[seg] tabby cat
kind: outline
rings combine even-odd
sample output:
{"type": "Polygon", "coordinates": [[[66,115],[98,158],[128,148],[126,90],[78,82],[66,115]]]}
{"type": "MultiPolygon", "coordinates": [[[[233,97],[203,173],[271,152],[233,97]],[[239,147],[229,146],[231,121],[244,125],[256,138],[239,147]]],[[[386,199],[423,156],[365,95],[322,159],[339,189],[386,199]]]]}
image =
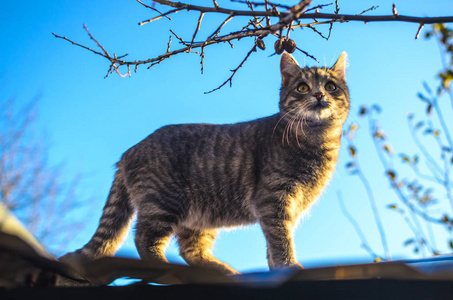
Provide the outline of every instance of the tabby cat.
{"type": "Polygon", "coordinates": [[[303,268],[296,260],[293,238],[293,231],[302,212],[308,209],[320,195],[333,173],[339,153],[342,128],[349,111],[349,94],[345,79],[346,53],[342,53],[332,68],[307,67],[301,68],[290,54],[282,53],[280,65],[282,80],[278,114],[252,121],[225,125],[197,124],[172,125],[161,128],[124,153],[117,165],[116,173],[99,226],[91,240],[82,248],[71,254],[91,259],[113,255],[120,245],[129,227],[133,214],[137,214],[135,241],[141,259],[155,259],[166,262],[165,249],[172,235],[176,237],[181,255],[188,264],[215,268],[230,274],[236,271],[213,256],[212,249],[219,228],[259,223],[267,240],[267,257],[270,268],[288,267],[303,268]]]}

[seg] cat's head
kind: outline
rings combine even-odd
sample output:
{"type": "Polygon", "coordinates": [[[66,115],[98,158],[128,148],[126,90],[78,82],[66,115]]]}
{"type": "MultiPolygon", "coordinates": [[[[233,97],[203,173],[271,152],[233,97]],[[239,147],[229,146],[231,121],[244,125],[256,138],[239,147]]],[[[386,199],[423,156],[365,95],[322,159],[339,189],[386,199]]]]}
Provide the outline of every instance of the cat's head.
{"type": "Polygon", "coordinates": [[[340,56],[335,64],[331,68],[325,67],[321,68],[315,67],[309,68],[307,67],[301,68],[291,54],[284,52],[281,57],[280,67],[282,78],[282,85],[280,95],[280,111],[283,118],[289,121],[293,121],[300,122],[304,128],[321,128],[333,126],[341,126],[346,119],[349,111],[349,93],[345,77],[347,55],[344,51],[340,56]]]}

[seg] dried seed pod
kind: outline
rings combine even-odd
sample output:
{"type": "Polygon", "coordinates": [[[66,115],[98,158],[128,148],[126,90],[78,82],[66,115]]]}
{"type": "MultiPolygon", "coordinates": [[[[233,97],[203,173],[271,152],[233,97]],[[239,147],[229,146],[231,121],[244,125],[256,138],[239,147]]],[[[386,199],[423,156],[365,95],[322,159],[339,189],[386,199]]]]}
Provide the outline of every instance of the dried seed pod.
{"type": "Polygon", "coordinates": [[[284,40],[283,44],[283,48],[289,53],[293,53],[295,51],[296,47],[296,43],[291,39],[288,39],[284,40]]]}
{"type": "Polygon", "coordinates": [[[261,49],[261,50],[265,50],[266,47],[265,46],[264,41],[260,38],[258,38],[255,43],[256,43],[257,47],[261,49]]]}
{"type": "Polygon", "coordinates": [[[280,39],[276,41],[274,45],[275,50],[276,54],[280,55],[281,54],[283,53],[284,49],[283,43],[283,39],[280,39]]]}

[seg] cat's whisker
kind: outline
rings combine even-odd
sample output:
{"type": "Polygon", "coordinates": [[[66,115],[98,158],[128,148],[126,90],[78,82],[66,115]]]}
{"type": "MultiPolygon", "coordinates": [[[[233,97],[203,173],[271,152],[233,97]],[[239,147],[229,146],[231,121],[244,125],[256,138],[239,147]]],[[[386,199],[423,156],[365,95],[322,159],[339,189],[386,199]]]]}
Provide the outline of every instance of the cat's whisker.
{"type": "Polygon", "coordinates": [[[288,127],[287,127],[288,129],[286,135],[286,141],[289,146],[290,144],[290,137],[292,125],[293,123],[293,118],[292,121],[288,123],[288,127]]]}
{"type": "Polygon", "coordinates": [[[301,121],[301,127],[302,133],[305,137],[306,135],[304,129],[304,121],[306,121],[306,120],[303,115],[301,121]]]}
{"type": "Polygon", "coordinates": [[[274,137],[275,131],[278,125],[286,116],[298,108],[296,107],[283,114],[277,122],[273,129],[272,137],[273,135],[274,137]]]}
{"type": "MultiPolygon", "coordinates": [[[[297,121],[296,126],[295,132],[296,140],[297,144],[299,148],[301,147],[300,144],[298,135],[299,135],[298,133],[299,121],[297,121]]],[[[297,120],[298,118],[299,113],[296,117],[297,120]]]]}
{"type": "MultiPolygon", "coordinates": [[[[284,145],[285,137],[287,137],[288,133],[289,135],[289,120],[285,125],[285,129],[282,136],[282,145],[284,145]]],[[[289,143],[288,138],[287,138],[286,139],[289,145],[289,143]]]]}
{"type": "MultiPolygon", "coordinates": [[[[290,119],[286,124],[283,132],[282,139],[282,145],[284,145],[285,136],[288,144],[289,145],[290,143],[289,138],[290,132],[292,129],[292,124],[294,123],[294,119],[290,119]]],[[[279,122],[286,116],[295,111],[299,109],[299,107],[295,107],[286,113],[285,113],[283,117],[280,118],[279,122]]],[[[274,127],[274,133],[276,128],[278,124],[274,127]]]]}
{"type": "Polygon", "coordinates": [[[288,145],[290,145],[289,137],[291,130],[291,122],[288,122],[287,124],[286,139],[288,145]]]}
{"type": "Polygon", "coordinates": [[[287,128],[287,124],[286,123],[285,128],[282,135],[282,145],[284,145],[284,141],[287,128]]]}
{"type": "MultiPolygon", "coordinates": [[[[305,131],[304,130],[304,126],[303,124],[305,119],[304,116],[306,109],[308,109],[310,105],[307,103],[305,103],[302,107],[297,117],[299,119],[300,119],[298,123],[298,127],[300,127],[302,135],[305,137],[306,137],[305,131]]],[[[296,135],[299,136],[299,134],[296,135]]],[[[299,140],[298,143],[299,145],[299,140]]]]}
{"type": "Polygon", "coordinates": [[[302,116],[300,124],[301,130],[303,135],[305,136],[304,127],[304,123],[303,125],[305,118],[304,119],[305,115],[305,111],[310,108],[310,103],[304,103],[302,106],[300,112],[301,110],[301,116],[302,116]]]}
{"type": "MultiPolygon", "coordinates": [[[[295,122],[297,118],[297,115],[296,115],[291,122],[290,129],[290,133],[294,132],[293,131],[293,129],[292,129],[295,122]]],[[[296,140],[297,138],[297,132],[296,134],[296,140]]],[[[289,145],[289,140],[288,143],[289,145]]]]}
{"type": "MultiPolygon", "coordinates": [[[[299,128],[301,123],[302,122],[298,121],[296,127],[296,140],[299,148],[301,148],[301,146],[299,140],[298,128],[299,128]]],[[[297,115],[297,119],[299,119],[300,115],[304,112],[302,111],[297,115]]],[[[303,131],[302,127],[301,129],[303,134],[304,134],[303,131]]]]}
{"type": "Polygon", "coordinates": [[[304,136],[305,138],[306,136],[306,134],[304,128],[304,121],[306,124],[306,116],[302,116],[301,125],[302,132],[304,136]]]}
{"type": "Polygon", "coordinates": [[[295,131],[296,141],[300,149],[299,135],[298,132],[298,128],[300,125],[299,118],[304,114],[304,110],[309,106],[305,104],[301,107],[295,107],[297,108],[290,110],[293,111],[298,108],[298,111],[294,117],[288,122],[286,127],[285,128],[284,135],[282,139],[283,141],[285,138],[289,146],[290,143],[290,135],[294,132],[293,127],[295,122],[296,124],[296,129],[295,131]]]}

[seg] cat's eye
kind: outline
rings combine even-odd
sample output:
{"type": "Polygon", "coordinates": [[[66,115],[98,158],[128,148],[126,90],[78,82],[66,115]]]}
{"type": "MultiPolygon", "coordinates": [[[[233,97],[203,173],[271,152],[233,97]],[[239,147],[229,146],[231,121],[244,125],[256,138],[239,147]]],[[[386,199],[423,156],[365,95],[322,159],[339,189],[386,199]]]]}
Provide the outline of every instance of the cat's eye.
{"type": "Polygon", "coordinates": [[[310,88],[306,83],[302,83],[297,87],[297,91],[301,93],[307,93],[310,89],[310,88]]]}
{"type": "Polygon", "coordinates": [[[333,82],[330,82],[326,83],[325,87],[326,91],[330,91],[329,92],[336,90],[337,87],[336,86],[333,82]]]}

